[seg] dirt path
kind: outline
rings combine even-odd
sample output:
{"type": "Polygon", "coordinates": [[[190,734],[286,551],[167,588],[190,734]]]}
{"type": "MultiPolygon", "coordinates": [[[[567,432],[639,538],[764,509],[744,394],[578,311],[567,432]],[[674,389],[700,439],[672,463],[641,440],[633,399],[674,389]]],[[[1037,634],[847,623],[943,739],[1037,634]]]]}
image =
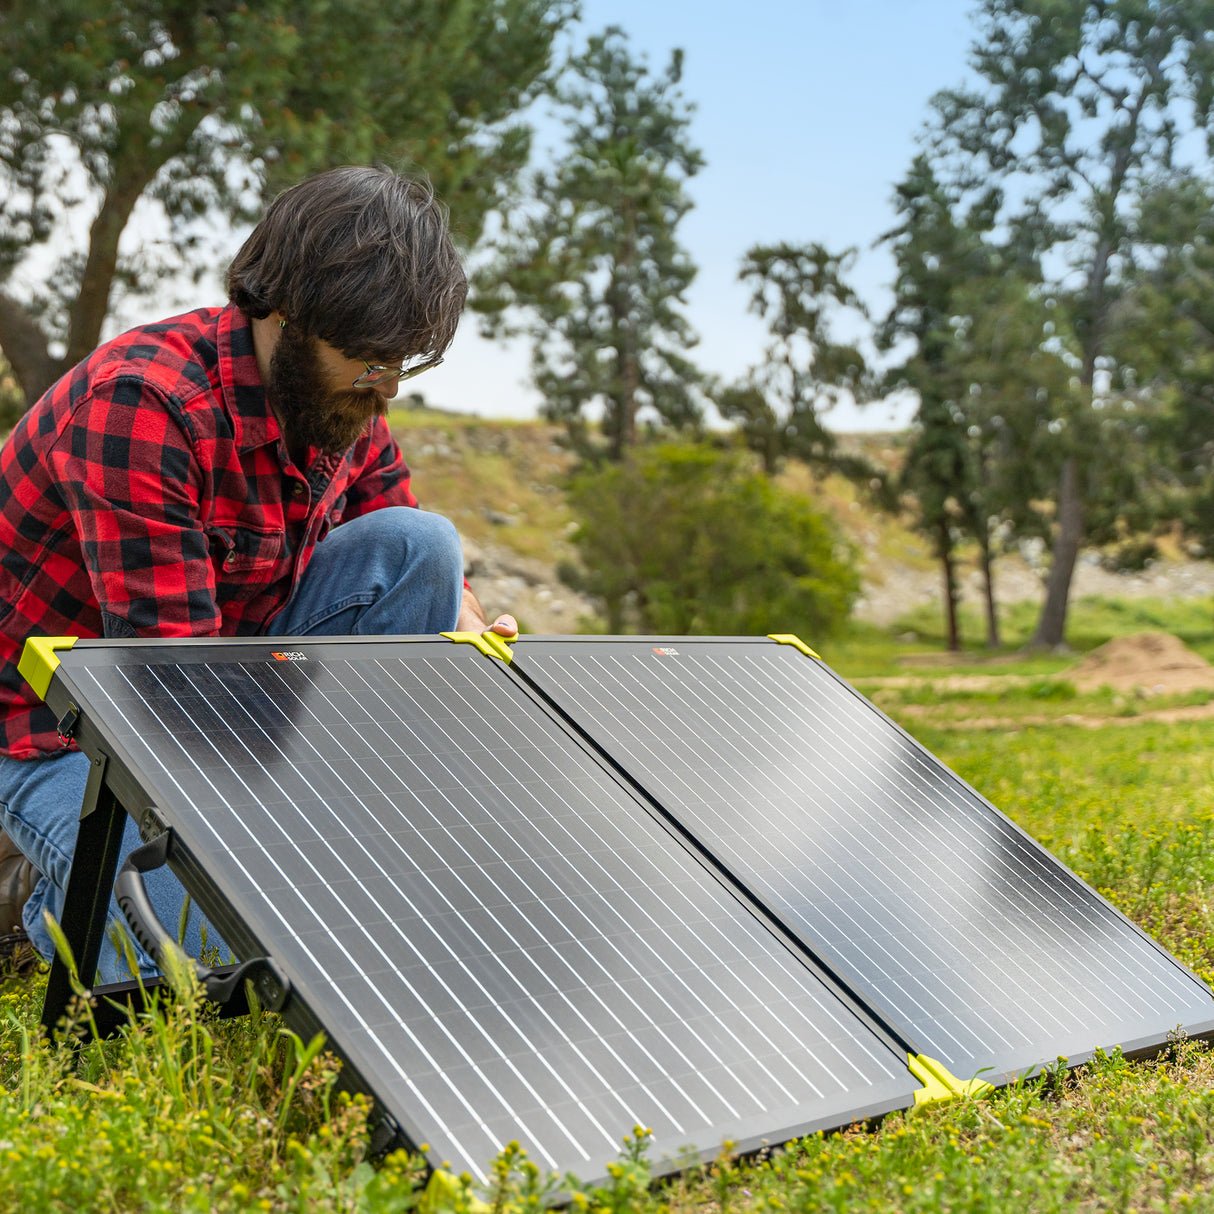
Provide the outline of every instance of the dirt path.
{"type": "Polygon", "coordinates": [[[1015,730],[1028,727],[1065,725],[1090,729],[1132,725],[1148,722],[1171,723],[1208,720],[1214,720],[1214,702],[1206,704],[1175,707],[1156,710],[1143,709],[1130,716],[1096,716],[1080,714],[1068,714],[1060,716],[1044,716],[945,718],[930,705],[900,705],[897,709],[897,716],[920,720],[940,729],[967,731],[1015,730]]]}

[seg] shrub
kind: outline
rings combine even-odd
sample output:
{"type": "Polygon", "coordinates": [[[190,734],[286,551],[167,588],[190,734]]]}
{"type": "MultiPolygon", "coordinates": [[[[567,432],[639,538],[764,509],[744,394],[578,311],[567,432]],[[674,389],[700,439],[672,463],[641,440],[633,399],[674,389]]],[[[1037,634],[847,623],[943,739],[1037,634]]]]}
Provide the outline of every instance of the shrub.
{"type": "Polygon", "coordinates": [[[854,552],[829,519],[804,498],[782,489],[752,469],[743,456],[687,445],[662,445],[638,449],[627,463],[584,470],[574,478],[569,499],[579,523],[574,539],[582,567],[562,570],[567,581],[601,603],[608,630],[676,634],[756,634],[794,632],[817,638],[836,632],[847,617],[860,588],[854,552]]]}

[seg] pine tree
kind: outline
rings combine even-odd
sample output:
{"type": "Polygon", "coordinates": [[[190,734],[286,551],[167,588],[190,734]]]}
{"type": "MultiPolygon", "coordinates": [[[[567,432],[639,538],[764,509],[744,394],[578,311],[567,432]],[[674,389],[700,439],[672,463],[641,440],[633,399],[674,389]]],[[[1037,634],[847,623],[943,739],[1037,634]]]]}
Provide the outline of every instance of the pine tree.
{"type": "Polygon", "coordinates": [[[737,425],[749,447],[758,453],[768,474],[774,473],[782,459],[794,458],[819,471],[837,470],[866,483],[875,473],[864,461],[841,454],[825,420],[840,401],[867,399],[871,371],[859,344],[838,339],[839,320],[849,313],[857,326],[867,320],[865,308],[847,279],[855,260],[855,250],[834,253],[818,243],[782,243],[754,246],[745,254],[738,277],[751,291],[750,307],[767,325],[770,337],[763,359],[744,382],[719,392],[717,410],[737,425]]]}
{"type": "Polygon", "coordinates": [[[494,260],[477,275],[474,305],[483,313],[489,334],[524,333],[531,339],[533,376],[547,417],[565,422],[584,454],[604,454],[619,462],[635,444],[644,421],[677,428],[693,426],[700,416],[695,387],[700,376],[686,354],[696,341],[684,312],[686,293],[697,271],[677,237],[677,227],[692,205],[684,185],[703,164],[689,137],[691,110],[679,91],[682,55],[675,51],[663,73],[655,74],[632,55],[623,32],[613,27],[589,40],[586,50],[572,62],[557,92],[568,140],[554,168],[533,173],[525,196],[507,217],[494,260]],[[594,410],[601,411],[605,448],[593,440],[587,423],[594,410]]]}

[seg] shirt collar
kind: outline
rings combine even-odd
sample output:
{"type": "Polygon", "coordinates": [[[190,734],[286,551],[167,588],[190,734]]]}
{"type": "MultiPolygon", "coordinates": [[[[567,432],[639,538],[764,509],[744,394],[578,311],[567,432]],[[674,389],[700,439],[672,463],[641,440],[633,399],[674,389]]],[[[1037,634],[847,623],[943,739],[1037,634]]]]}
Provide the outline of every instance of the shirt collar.
{"type": "Polygon", "coordinates": [[[217,328],[220,378],[224,399],[233,422],[233,439],[239,451],[246,451],[282,439],[281,430],[270,408],[256,359],[251,321],[240,308],[230,302],[220,313],[217,328]]]}

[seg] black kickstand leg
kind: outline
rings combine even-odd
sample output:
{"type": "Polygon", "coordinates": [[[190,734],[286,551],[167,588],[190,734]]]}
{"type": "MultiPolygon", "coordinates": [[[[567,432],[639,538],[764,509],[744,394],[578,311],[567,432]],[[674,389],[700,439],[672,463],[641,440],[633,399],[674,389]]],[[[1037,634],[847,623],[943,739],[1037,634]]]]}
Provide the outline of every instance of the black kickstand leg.
{"type": "MultiPolygon", "coordinates": [[[[97,758],[92,761],[85,792],[75,853],[69,876],[61,925],[82,982],[87,987],[92,986],[105,934],[107,909],[114,882],[127,813],[104,781],[105,758],[97,758]]],[[[52,964],[43,1007],[42,1024],[49,1034],[65,1014],[73,994],[68,966],[57,956],[52,964]]]]}

